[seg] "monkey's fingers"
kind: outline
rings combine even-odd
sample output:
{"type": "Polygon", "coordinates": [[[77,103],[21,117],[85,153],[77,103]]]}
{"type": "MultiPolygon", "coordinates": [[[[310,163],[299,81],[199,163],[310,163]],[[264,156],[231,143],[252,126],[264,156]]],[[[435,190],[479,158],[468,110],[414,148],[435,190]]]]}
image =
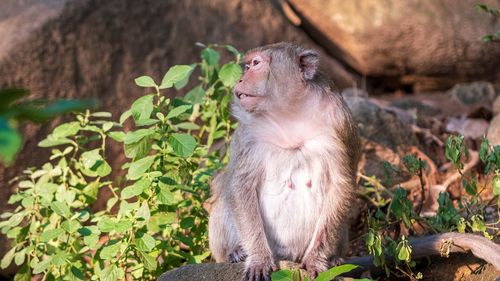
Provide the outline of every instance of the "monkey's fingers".
{"type": "Polygon", "coordinates": [[[248,281],[271,281],[271,272],[277,270],[277,267],[274,265],[259,265],[255,266],[252,266],[247,269],[246,268],[245,276],[245,280],[248,281]]]}

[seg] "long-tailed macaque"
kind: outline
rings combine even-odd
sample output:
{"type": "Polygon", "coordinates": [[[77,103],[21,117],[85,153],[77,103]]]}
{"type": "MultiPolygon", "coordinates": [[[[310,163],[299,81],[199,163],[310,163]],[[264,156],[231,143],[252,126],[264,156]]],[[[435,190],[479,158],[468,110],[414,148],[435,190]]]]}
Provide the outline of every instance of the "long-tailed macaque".
{"type": "Polygon", "coordinates": [[[347,107],[339,93],[333,91],[327,79],[318,72],[319,58],[318,53],[290,43],[279,43],[250,50],[244,57],[245,71],[241,79],[234,88],[232,112],[239,122],[230,146],[230,160],[226,171],[214,180],[213,188],[214,198],[209,223],[209,237],[211,253],[217,262],[245,262],[245,275],[248,280],[270,280],[270,272],[276,269],[277,260],[299,261],[311,276],[315,276],[337,262],[346,250],[348,225],[346,219],[353,205],[356,188],[355,177],[360,148],[356,126],[347,107]]]}

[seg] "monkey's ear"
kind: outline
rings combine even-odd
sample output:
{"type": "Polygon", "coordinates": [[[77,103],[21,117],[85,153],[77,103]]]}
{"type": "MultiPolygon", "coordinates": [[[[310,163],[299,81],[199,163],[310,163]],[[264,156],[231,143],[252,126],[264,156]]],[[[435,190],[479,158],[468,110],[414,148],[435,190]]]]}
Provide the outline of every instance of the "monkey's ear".
{"type": "Polygon", "coordinates": [[[316,51],[310,50],[305,50],[299,54],[299,66],[305,80],[311,80],[315,75],[319,66],[319,55],[316,51]]]}

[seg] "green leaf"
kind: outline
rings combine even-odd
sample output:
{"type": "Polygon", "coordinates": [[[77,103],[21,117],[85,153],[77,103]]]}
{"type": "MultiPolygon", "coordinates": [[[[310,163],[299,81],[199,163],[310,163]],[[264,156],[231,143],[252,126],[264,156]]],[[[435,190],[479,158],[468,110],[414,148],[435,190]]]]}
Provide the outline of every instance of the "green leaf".
{"type": "Polygon", "coordinates": [[[49,259],[46,259],[37,263],[33,268],[33,274],[37,274],[41,273],[46,270],[51,263],[52,262],[52,258],[47,258],[49,259]]]}
{"type": "Polygon", "coordinates": [[[139,121],[149,119],[154,108],[153,101],[154,96],[153,94],[149,94],[141,97],[135,101],[132,105],[130,110],[133,117],[136,122],[139,121]]]}
{"type": "Polygon", "coordinates": [[[150,151],[152,145],[150,136],[147,136],[135,143],[129,144],[125,144],[124,147],[125,156],[129,158],[136,159],[142,158],[148,155],[150,151]]]}
{"type": "Polygon", "coordinates": [[[500,174],[496,174],[493,179],[492,186],[493,190],[493,194],[497,196],[500,195],[500,174]]]}
{"type": "Polygon", "coordinates": [[[40,236],[41,243],[42,242],[47,242],[58,237],[64,233],[64,230],[60,228],[56,228],[56,229],[47,230],[43,232],[40,236]]]}
{"type": "Polygon", "coordinates": [[[88,176],[93,177],[98,177],[96,176],[102,177],[106,176],[110,174],[112,170],[110,165],[106,162],[100,153],[100,149],[95,149],[93,150],[87,151],[83,153],[80,158],[80,161],[83,165],[83,169],[81,169],[82,173],[88,176]]]}
{"type": "Polygon", "coordinates": [[[131,180],[135,180],[141,177],[151,166],[154,162],[156,156],[152,155],[153,156],[148,156],[144,158],[138,160],[132,163],[131,164],[128,170],[128,178],[131,180]]]}
{"type": "Polygon", "coordinates": [[[53,130],[52,135],[56,138],[62,138],[70,136],[73,136],[78,133],[78,132],[81,128],[80,122],[75,121],[73,122],[65,123],[58,126],[53,130]]]}
{"type": "Polygon", "coordinates": [[[184,122],[180,123],[175,125],[175,126],[180,129],[185,130],[199,130],[200,128],[200,126],[194,123],[188,122],[184,122]]]}
{"type": "Polygon", "coordinates": [[[151,182],[147,179],[140,179],[140,180],[136,182],[132,185],[124,188],[121,193],[121,198],[124,199],[128,199],[141,194],[146,188],[150,186],[151,182]]]}
{"type": "Polygon", "coordinates": [[[24,262],[26,257],[26,248],[23,249],[15,254],[14,259],[15,263],[17,266],[21,266],[24,262]]]}
{"type": "Polygon", "coordinates": [[[148,223],[150,218],[150,210],[147,201],[144,201],[139,209],[137,209],[136,216],[138,222],[137,223],[138,226],[140,227],[148,223]]]}
{"type": "Polygon", "coordinates": [[[294,281],[293,276],[293,272],[289,270],[283,269],[285,270],[281,270],[271,273],[272,281],[294,281]]]}
{"type": "Polygon", "coordinates": [[[208,65],[212,66],[217,65],[220,57],[219,53],[213,49],[208,47],[209,48],[205,48],[201,53],[201,55],[202,59],[206,61],[208,65]]]}
{"type": "Polygon", "coordinates": [[[162,89],[170,88],[171,87],[175,84],[183,81],[187,79],[190,75],[194,69],[194,67],[189,65],[178,65],[171,67],[167,72],[163,78],[161,84],[159,88],[162,89]]]}
{"type": "Polygon", "coordinates": [[[121,245],[122,244],[117,241],[115,240],[116,241],[111,240],[103,247],[99,255],[100,258],[105,259],[110,259],[116,256],[120,249],[121,245]]]}
{"type": "Polygon", "coordinates": [[[113,122],[105,122],[102,126],[103,131],[105,132],[109,131],[114,125],[113,122]]]}
{"type": "Polygon", "coordinates": [[[61,266],[65,264],[67,259],[68,259],[68,255],[63,251],[62,250],[58,250],[56,254],[53,256],[52,257],[52,264],[55,266],[61,266]]]}
{"type": "Polygon", "coordinates": [[[134,80],[136,85],[140,87],[156,87],[156,84],[152,78],[148,76],[140,76],[134,80]]]}
{"type": "Polygon", "coordinates": [[[155,246],[155,239],[150,235],[146,233],[143,233],[141,237],[136,238],[136,245],[137,249],[143,252],[150,252],[155,246]]]}
{"type": "Polygon", "coordinates": [[[329,281],[344,273],[350,272],[358,267],[357,265],[348,264],[344,264],[344,265],[337,266],[330,269],[324,272],[320,273],[316,279],[313,280],[317,281],[329,281]]]}
{"type": "Polygon", "coordinates": [[[170,110],[167,115],[166,118],[169,119],[176,117],[185,112],[191,109],[192,107],[192,105],[182,105],[177,107],[176,107],[170,110]]]}
{"type": "Polygon", "coordinates": [[[89,114],[94,117],[104,118],[108,118],[112,117],[112,113],[108,112],[96,112],[89,114]]]}
{"type": "Polygon", "coordinates": [[[49,135],[46,139],[43,140],[38,143],[38,146],[43,147],[49,147],[56,146],[64,144],[68,144],[71,143],[71,140],[67,138],[54,138],[53,135],[49,135]]]}
{"type": "Polygon", "coordinates": [[[0,262],[0,268],[4,269],[8,267],[11,263],[14,257],[16,248],[14,247],[15,248],[11,248],[4,256],[0,262]]]}
{"type": "Polygon", "coordinates": [[[88,235],[90,236],[85,236],[83,240],[84,240],[85,245],[89,246],[89,248],[94,249],[98,248],[99,235],[88,235]]]}
{"type": "Polygon", "coordinates": [[[29,265],[26,263],[19,269],[14,277],[13,281],[31,281],[31,277],[32,277],[30,272],[29,265]]]}
{"type": "Polygon", "coordinates": [[[70,217],[70,210],[68,206],[65,203],[56,201],[50,204],[51,209],[57,214],[61,216],[66,218],[70,217]]]}
{"type": "Polygon", "coordinates": [[[175,153],[179,156],[184,157],[188,157],[192,155],[197,144],[195,139],[191,135],[185,134],[173,133],[169,138],[169,142],[171,145],[175,153]]]}
{"type": "Polygon", "coordinates": [[[408,261],[410,257],[410,254],[407,248],[408,247],[401,247],[399,250],[398,255],[398,259],[402,261],[408,261]]]}
{"type": "Polygon", "coordinates": [[[157,198],[161,204],[170,205],[175,205],[177,202],[174,195],[170,190],[168,186],[164,186],[160,185],[160,191],[158,194],[157,198]]]}
{"type": "Polygon", "coordinates": [[[129,219],[122,219],[116,223],[114,229],[116,232],[123,233],[129,230],[133,227],[132,221],[129,219]]]}
{"type": "Polygon", "coordinates": [[[180,223],[181,228],[186,229],[192,228],[194,226],[195,218],[193,217],[185,217],[187,218],[183,218],[180,223]]]}
{"type": "Polygon", "coordinates": [[[70,281],[79,281],[79,280],[83,281],[84,279],[84,275],[82,271],[78,268],[74,266],[72,266],[69,273],[69,277],[68,275],[70,281]]]}
{"type": "Polygon", "coordinates": [[[21,148],[22,142],[22,137],[20,133],[9,125],[6,119],[0,117],[0,159],[8,165],[12,164],[14,160],[16,155],[21,148]]]}
{"type": "Polygon", "coordinates": [[[115,281],[123,279],[124,275],[124,271],[120,268],[119,268],[114,264],[111,265],[100,272],[99,277],[100,277],[100,281],[115,281]]]}
{"type": "Polygon", "coordinates": [[[204,102],[205,92],[201,86],[197,86],[191,90],[185,95],[184,100],[192,104],[201,104],[204,102]]]}
{"type": "Polygon", "coordinates": [[[242,73],[241,67],[238,64],[234,63],[229,63],[224,65],[221,69],[219,73],[219,78],[226,87],[233,87],[237,82],[240,78],[242,73]]]}
{"type": "Polygon", "coordinates": [[[480,147],[479,152],[479,156],[480,160],[484,163],[486,162],[489,151],[490,143],[489,145],[489,140],[485,138],[483,138],[480,147]]]}
{"type": "Polygon", "coordinates": [[[157,262],[156,258],[146,253],[140,252],[139,251],[140,257],[141,259],[144,264],[145,268],[150,271],[155,271],[157,267],[157,262]]]}
{"type": "Polygon", "coordinates": [[[137,129],[139,130],[129,132],[125,135],[124,142],[124,144],[131,144],[137,142],[141,140],[145,137],[151,135],[155,132],[153,129],[137,129]]]}
{"type": "Polygon", "coordinates": [[[125,133],[120,131],[112,131],[114,132],[109,132],[108,135],[110,137],[114,140],[118,142],[123,142],[125,137],[125,133]]]}
{"type": "Polygon", "coordinates": [[[102,219],[98,221],[97,226],[101,232],[110,232],[114,230],[116,225],[116,224],[111,218],[107,217],[102,217],[102,219]]]}
{"type": "Polygon", "coordinates": [[[234,47],[230,45],[224,45],[224,46],[229,52],[233,53],[233,55],[237,57],[241,56],[241,53],[234,47]]]}
{"type": "Polygon", "coordinates": [[[74,233],[79,229],[81,228],[81,224],[76,220],[65,220],[61,225],[61,227],[69,233],[74,233]]]}
{"type": "Polygon", "coordinates": [[[130,109],[122,113],[119,119],[119,123],[122,124],[132,115],[132,111],[130,109]]]}
{"type": "Polygon", "coordinates": [[[463,178],[462,181],[463,186],[465,187],[466,193],[472,196],[477,195],[477,182],[475,178],[474,178],[469,181],[466,180],[466,178],[463,178]]]}

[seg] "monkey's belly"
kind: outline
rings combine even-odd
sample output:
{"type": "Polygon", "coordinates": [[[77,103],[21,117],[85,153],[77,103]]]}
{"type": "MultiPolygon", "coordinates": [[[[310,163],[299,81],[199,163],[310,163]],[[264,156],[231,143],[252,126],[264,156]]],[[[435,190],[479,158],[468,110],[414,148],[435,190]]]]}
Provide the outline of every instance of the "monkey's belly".
{"type": "Polygon", "coordinates": [[[261,212],[264,222],[266,235],[273,254],[278,258],[298,261],[302,258],[313,238],[313,234],[315,230],[322,204],[321,186],[312,179],[319,178],[316,174],[321,171],[311,171],[307,169],[299,167],[292,168],[289,162],[282,165],[271,165],[277,163],[270,163],[266,179],[261,189],[260,196],[261,212]]]}

